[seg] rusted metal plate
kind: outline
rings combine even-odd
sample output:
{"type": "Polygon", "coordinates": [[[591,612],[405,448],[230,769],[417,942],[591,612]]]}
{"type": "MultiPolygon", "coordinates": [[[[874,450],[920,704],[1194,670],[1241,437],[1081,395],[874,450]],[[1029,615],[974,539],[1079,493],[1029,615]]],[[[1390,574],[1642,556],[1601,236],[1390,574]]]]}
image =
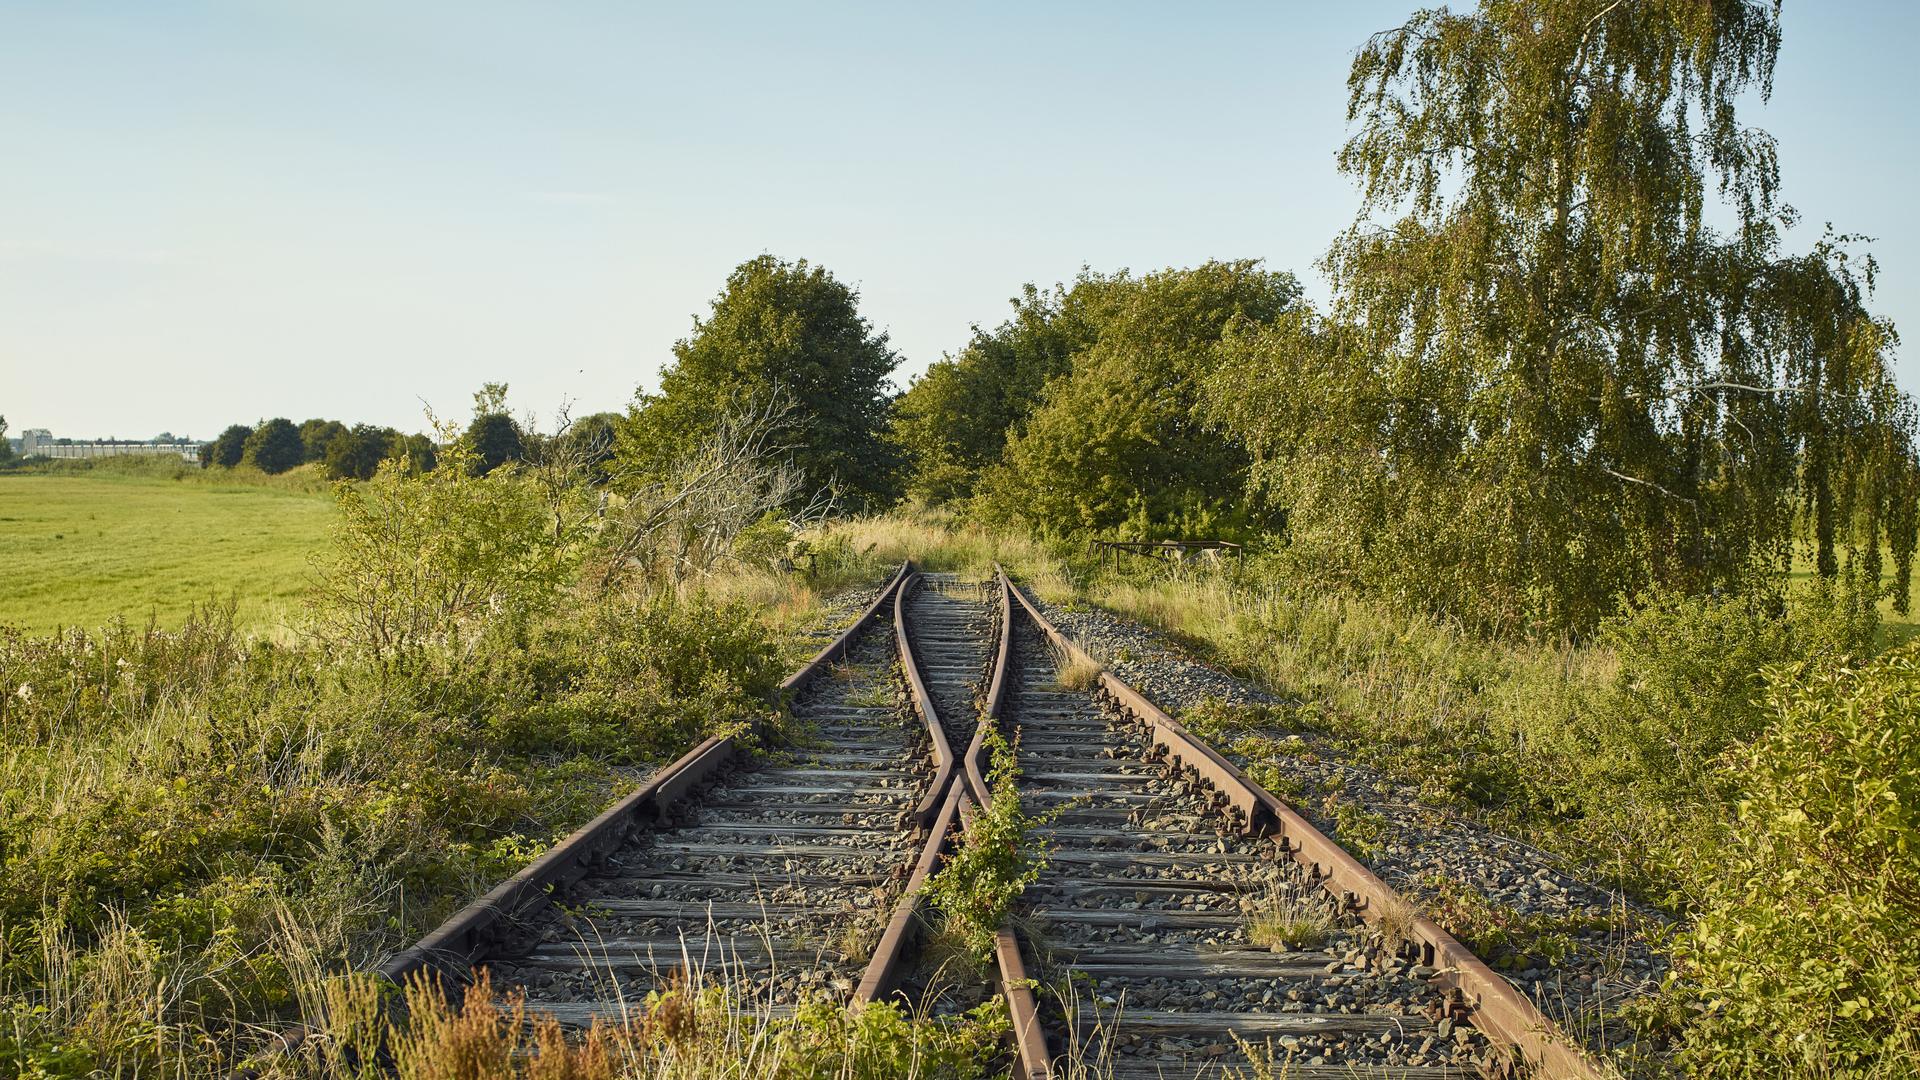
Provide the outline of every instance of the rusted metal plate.
{"type": "MultiPolygon", "coordinates": [[[[1349,902],[1367,922],[1376,922],[1388,908],[1405,903],[1393,889],[1289,806],[1257,783],[1133,688],[1109,672],[1102,671],[1101,688],[1111,699],[1150,727],[1154,740],[1182,765],[1192,769],[1226,797],[1228,805],[1241,813],[1247,829],[1273,835],[1295,861],[1310,869],[1328,892],[1349,902]]],[[[1421,962],[1438,970],[1434,980],[1440,987],[1458,991],[1470,1022],[1492,1039],[1512,1049],[1533,1075],[1570,1080],[1605,1080],[1613,1074],[1587,1056],[1572,1040],[1520,993],[1457,940],[1425,916],[1415,914],[1411,932],[1421,962]]],[[[1077,660],[1092,658],[1050,623],[1022,590],[1009,584],[1011,594],[1039,628],[1077,660]]]]}

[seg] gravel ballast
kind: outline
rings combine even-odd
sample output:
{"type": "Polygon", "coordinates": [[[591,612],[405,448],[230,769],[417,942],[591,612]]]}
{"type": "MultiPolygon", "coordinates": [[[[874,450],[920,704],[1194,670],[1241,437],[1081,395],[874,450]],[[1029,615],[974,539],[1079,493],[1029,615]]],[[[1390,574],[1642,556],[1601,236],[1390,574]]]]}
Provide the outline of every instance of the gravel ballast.
{"type": "MultiPolygon", "coordinates": [[[[1664,959],[1649,946],[1647,930],[1666,923],[1661,913],[1580,878],[1562,859],[1468,819],[1422,803],[1415,789],[1343,758],[1339,751],[1314,735],[1281,734],[1282,753],[1266,761],[1305,793],[1329,793],[1325,798],[1279,795],[1396,889],[1442,916],[1441,908],[1480,901],[1486,915],[1525,932],[1551,932],[1555,962],[1500,958],[1501,973],[1571,1034],[1596,1050],[1625,1052],[1635,1038],[1613,1014],[1624,1002],[1653,993],[1667,974],[1664,959]],[[1342,802],[1363,810],[1368,832],[1364,844],[1342,836],[1335,814],[1342,802]]],[[[1278,696],[1198,661],[1164,634],[1102,609],[1071,609],[1042,602],[1039,606],[1061,630],[1106,662],[1114,673],[1175,717],[1206,702],[1241,707],[1281,703],[1278,696]]],[[[1250,763],[1227,746],[1216,747],[1243,767],[1250,763]]]]}

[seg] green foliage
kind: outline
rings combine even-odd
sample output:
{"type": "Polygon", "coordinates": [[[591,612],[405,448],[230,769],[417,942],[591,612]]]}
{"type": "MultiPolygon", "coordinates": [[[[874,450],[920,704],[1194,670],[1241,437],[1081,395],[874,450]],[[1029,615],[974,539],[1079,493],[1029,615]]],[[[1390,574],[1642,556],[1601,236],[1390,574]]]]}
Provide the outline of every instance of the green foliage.
{"type": "Polygon", "coordinates": [[[995,997],[956,1018],[916,1020],[907,1016],[898,1005],[879,1003],[854,1011],[832,1003],[816,1001],[804,1005],[777,1031],[776,1040],[783,1066],[774,1074],[782,1080],[887,1080],[915,1076],[953,1080],[986,1080],[1011,1029],[1002,999],[995,997]]]}
{"type": "Polygon", "coordinates": [[[625,417],[621,413],[604,412],[589,415],[573,421],[555,438],[562,446],[563,454],[567,460],[575,462],[586,471],[588,481],[599,486],[611,482],[618,428],[625,417]]]}
{"type": "Polygon", "coordinates": [[[783,675],[776,650],[747,607],[718,607],[697,596],[683,600],[664,594],[637,603],[610,596],[569,618],[541,622],[513,647],[487,649],[488,684],[513,693],[497,702],[495,743],[508,751],[530,754],[561,744],[609,761],[657,760],[674,756],[723,725],[738,725],[756,714],[769,715],[767,706],[746,707],[743,703],[770,701],[783,675]]]}
{"type": "MultiPolygon", "coordinates": [[[[795,532],[785,519],[773,512],[769,512],[740,532],[733,538],[733,556],[743,564],[766,569],[781,569],[790,563],[801,547],[795,532]]],[[[806,562],[810,564],[820,557],[820,551],[808,551],[806,562]]]]}
{"type": "Polygon", "coordinates": [[[325,454],[325,465],[328,476],[336,480],[368,480],[374,476],[382,462],[391,455],[398,433],[391,429],[368,424],[357,424],[345,432],[337,435],[328,442],[325,454]]]}
{"type": "Polygon", "coordinates": [[[286,418],[275,418],[263,422],[247,437],[243,445],[242,462],[270,475],[284,472],[301,464],[305,457],[305,449],[298,429],[286,418]]]}
{"type": "Polygon", "coordinates": [[[1249,523],[1236,510],[1245,481],[1246,454],[1228,438],[1208,428],[1200,414],[1200,382],[1211,364],[1216,345],[1231,326],[1268,323],[1290,309],[1300,289],[1291,275],[1263,270],[1251,260],[1160,272],[1135,281],[1123,277],[1102,283],[1107,293],[1095,343],[1073,356],[1071,371],[1047,383],[1043,400],[1021,431],[1008,439],[1003,463],[987,475],[985,499],[995,515],[1049,529],[1088,530],[1140,537],[1244,531],[1249,523]]]}
{"type": "Polygon", "coordinates": [[[1307,317],[1235,339],[1209,382],[1212,414],[1256,453],[1255,489],[1289,512],[1292,539],[1328,577],[1496,630],[1592,628],[1641,589],[1736,590],[1755,567],[1785,570],[1799,510],[1823,574],[1837,571],[1836,546],[1857,547],[1875,579],[1882,543],[1893,553],[1897,593],[1905,596],[1914,537],[1913,405],[1891,382],[1892,329],[1863,308],[1874,266],[1849,254],[1849,238],[1829,236],[1798,258],[1780,252],[1791,212],[1779,204],[1773,142],[1736,121],[1742,95],[1767,93],[1779,40],[1778,7],[1757,2],[1605,4],[1595,0],[1486,0],[1470,13],[1435,8],[1367,41],[1348,80],[1354,133],[1339,162],[1363,189],[1363,212],[1327,255],[1337,299],[1325,323],[1307,317]],[[1737,225],[1726,235],[1707,225],[1707,191],[1719,188],[1737,225]]]}
{"type": "Polygon", "coordinates": [[[230,426],[211,442],[203,463],[229,468],[239,465],[243,460],[246,443],[254,431],[247,425],[236,424],[230,426]]]}
{"type": "Polygon", "coordinates": [[[1526,911],[1492,902],[1480,890],[1437,875],[1422,882],[1422,906],[1436,922],[1497,970],[1560,966],[1575,950],[1575,936],[1594,929],[1620,930],[1625,917],[1605,918],[1579,912],[1526,911]]]}
{"type": "Polygon", "coordinates": [[[5,417],[0,415],[0,463],[9,462],[15,456],[10,443],[7,439],[6,434],[8,427],[5,417]]]}
{"type": "Polygon", "coordinates": [[[483,476],[509,462],[520,460],[524,454],[521,432],[510,416],[501,412],[492,412],[476,416],[466,430],[464,438],[473,451],[468,467],[477,476],[483,476]]]}
{"type": "Polygon", "coordinates": [[[1070,289],[1059,284],[1046,294],[1030,283],[1013,302],[1014,316],[988,333],[975,326],[971,340],[958,356],[937,362],[894,403],[891,436],[907,458],[907,493],[933,505],[971,497],[982,473],[1001,458],[1010,435],[1019,430],[1040,402],[1042,389],[1050,379],[1070,371],[1073,357],[1095,342],[1113,297],[1133,284],[1123,276],[1111,277],[1083,270],[1070,289]]]}
{"type": "Polygon", "coordinates": [[[448,466],[410,479],[397,468],[386,468],[370,483],[338,486],[339,521],[334,554],[323,563],[313,603],[316,631],[337,647],[380,660],[402,658],[423,648],[471,649],[487,626],[524,624],[551,610],[573,577],[583,553],[577,537],[556,535],[547,503],[535,483],[509,469],[479,474],[472,465],[477,456],[460,443],[448,450],[448,466]]]}
{"type": "Polygon", "coordinates": [[[1728,760],[1741,793],[1738,827],[1729,831],[1722,861],[1702,881],[1706,894],[1698,920],[1677,942],[1675,992],[1696,1009],[1680,1058],[1697,1076],[1890,1076],[1920,1048],[1920,887],[1920,655],[1911,646],[1854,669],[1813,664],[1771,670],[1765,700],[1772,724],[1757,743],[1734,751],[1728,760]]]}
{"type": "Polygon", "coordinates": [[[976,814],[957,849],[925,884],[925,895],[943,915],[945,928],[975,961],[983,965],[991,960],[996,935],[1012,906],[1037,879],[1046,864],[1046,851],[1029,835],[1035,821],[1022,811],[1017,788],[1018,769],[1016,751],[998,731],[990,731],[985,740],[992,758],[988,779],[991,804],[976,814]]]}
{"type": "Polygon", "coordinates": [[[1334,822],[1334,835],[1340,845],[1362,860],[1372,860],[1385,853],[1385,842],[1389,835],[1389,824],[1384,816],[1368,810],[1360,803],[1341,798],[1331,792],[1322,804],[1334,822]]]}
{"type": "Polygon", "coordinates": [[[895,454],[883,438],[889,388],[887,377],[896,362],[885,333],[875,333],[857,309],[858,295],[823,268],[763,255],[735,268],[706,319],[696,321],[693,335],[674,344],[675,362],[662,374],[659,394],[638,396],[620,432],[617,460],[638,479],[660,479],[712,434],[721,416],[764,408],[773,402],[791,402],[771,442],[789,453],[802,474],[801,503],[827,485],[838,485],[858,507],[889,503],[895,491],[895,454]]]}
{"type": "Polygon", "coordinates": [[[315,418],[303,422],[299,427],[299,433],[302,444],[303,462],[316,463],[325,461],[327,449],[333,440],[347,433],[348,428],[338,421],[315,418]]]}
{"type": "Polygon", "coordinates": [[[430,436],[421,433],[399,436],[393,441],[390,453],[390,460],[394,461],[402,473],[410,476],[432,471],[438,463],[438,448],[430,436]]]}

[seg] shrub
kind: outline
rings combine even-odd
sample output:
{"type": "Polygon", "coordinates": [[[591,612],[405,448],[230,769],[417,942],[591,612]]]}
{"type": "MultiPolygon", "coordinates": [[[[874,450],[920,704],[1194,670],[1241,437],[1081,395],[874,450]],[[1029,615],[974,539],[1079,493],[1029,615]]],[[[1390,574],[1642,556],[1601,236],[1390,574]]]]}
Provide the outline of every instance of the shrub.
{"type": "Polygon", "coordinates": [[[370,484],[340,486],[338,539],[312,600],[316,629],[333,644],[383,661],[442,643],[470,649],[488,624],[504,621],[529,622],[550,610],[572,577],[579,553],[566,537],[552,535],[551,516],[534,484],[508,470],[477,477],[462,462],[460,467],[441,468],[412,479],[392,468],[370,484]]]}
{"type": "Polygon", "coordinates": [[[1920,650],[1910,646],[1858,668],[1772,669],[1765,698],[1772,725],[1758,742],[1728,759],[1742,792],[1738,827],[1728,834],[1724,866],[1701,878],[1706,891],[1699,919],[1676,943],[1677,992],[1699,1010],[1682,1047],[1682,1061],[1705,1076],[1794,1075],[1881,1076],[1920,1049],[1920,777],[1920,650]]]}
{"type": "Polygon", "coordinates": [[[240,464],[244,455],[246,443],[253,433],[253,429],[246,425],[236,424],[230,426],[211,442],[202,463],[230,468],[240,464]]]}
{"type": "Polygon", "coordinates": [[[1021,810],[1017,786],[1017,759],[1013,747],[997,732],[989,732],[986,742],[992,756],[989,781],[991,804],[976,815],[957,850],[924,886],[927,896],[945,917],[945,928],[978,964],[990,960],[996,936],[1013,904],[1038,878],[1046,863],[1046,853],[1034,844],[1029,834],[1035,822],[1021,810]]]}

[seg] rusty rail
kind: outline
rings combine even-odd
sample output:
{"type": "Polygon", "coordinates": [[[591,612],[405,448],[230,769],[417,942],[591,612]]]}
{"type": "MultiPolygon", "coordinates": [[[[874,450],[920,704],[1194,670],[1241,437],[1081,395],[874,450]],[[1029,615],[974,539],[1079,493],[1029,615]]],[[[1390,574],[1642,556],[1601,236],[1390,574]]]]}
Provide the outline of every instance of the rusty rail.
{"type": "Polygon", "coordinates": [[[917,945],[926,905],[920,891],[926,881],[938,868],[941,859],[950,846],[963,794],[959,786],[949,783],[931,832],[902,895],[853,995],[855,1007],[862,1006],[887,997],[897,983],[907,956],[917,945]]]}
{"type": "MultiPolygon", "coordinates": [[[[1003,925],[995,935],[995,960],[1002,992],[1008,1006],[1016,1055],[1014,1075],[1019,1080],[1049,1080],[1052,1076],[1051,1058],[1039,1018],[1032,980],[1028,977],[1016,935],[1010,925],[1003,925]]],[[[998,639],[988,692],[967,760],[969,783],[976,785],[976,797],[984,807],[992,796],[981,773],[985,734],[990,727],[997,729],[1005,722],[1004,709],[1011,673],[1013,612],[1012,591],[1005,575],[996,564],[995,581],[1000,616],[996,630],[998,639]]]]}
{"type": "Polygon", "coordinates": [[[792,692],[809,682],[823,670],[844,657],[854,637],[880,614],[884,606],[896,595],[903,582],[915,573],[912,562],[908,560],[904,562],[887,585],[865,609],[855,622],[845,629],[804,665],[780,683],[782,692],[792,692]]]}
{"type": "MultiPolygon", "coordinates": [[[[1269,835],[1327,891],[1371,924],[1392,906],[1406,904],[1393,889],[1284,802],[1270,793],[1143,695],[1102,666],[1099,686],[1111,701],[1150,727],[1154,741],[1179,765],[1193,771],[1225,796],[1229,807],[1247,831],[1269,835]]],[[[1611,1074],[1596,1063],[1531,1002],[1457,940],[1426,916],[1415,914],[1411,934],[1421,964],[1437,969],[1435,983],[1454,994],[1472,1025],[1512,1051],[1518,1066],[1533,1075],[1561,1080],[1610,1080],[1611,1074]]],[[[1035,604],[996,567],[996,574],[1036,626],[1075,661],[1094,664],[1093,658],[1049,621],[1035,604]]]]}
{"type": "MultiPolygon", "coordinates": [[[[958,834],[968,829],[978,807],[991,799],[981,768],[987,730],[1000,722],[1011,653],[1012,600],[1003,576],[997,576],[999,617],[996,648],[985,706],[959,770],[954,768],[950,753],[933,789],[940,794],[940,811],[913,875],[854,994],[858,1005],[881,999],[890,992],[901,971],[906,953],[912,948],[925,907],[920,890],[958,834]]],[[[995,934],[994,960],[997,980],[1011,1018],[1018,1080],[1050,1080],[1052,1071],[1037,1006],[1014,932],[1004,925],[995,934]]],[[[913,580],[896,597],[896,630],[901,662],[913,700],[937,748],[946,746],[945,727],[923,677],[907,631],[904,602],[913,580]]]]}
{"type": "Polygon", "coordinates": [[[912,591],[920,585],[920,576],[917,571],[908,575],[894,593],[893,606],[894,631],[902,668],[912,700],[926,727],[936,770],[935,776],[926,794],[913,811],[914,821],[923,826],[930,826],[940,814],[946,791],[956,767],[954,754],[918,664],[914,662],[906,614],[906,603],[912,591]]]}
{"type": "MultiPolygon", "coordinates": [[[[734,760],[741,750],[734,735],[711,737],[561,841],[516,874],[465,907],[413,945],[394,955],[376,970],[397,983],[421,971],[439,973],[452,996],[502,921],[525,913],[547,902],[553,888],[569,884],[589,872],[593,864],[627,841],[633,832],[653,826],[669,808],[734,760]]],[[[850,626],[780,685],[783,692],[796,690],[845,655],[853,638],[868,626],[909,577],[912,564],[906,561],[878,596],[850,626]]]]}

